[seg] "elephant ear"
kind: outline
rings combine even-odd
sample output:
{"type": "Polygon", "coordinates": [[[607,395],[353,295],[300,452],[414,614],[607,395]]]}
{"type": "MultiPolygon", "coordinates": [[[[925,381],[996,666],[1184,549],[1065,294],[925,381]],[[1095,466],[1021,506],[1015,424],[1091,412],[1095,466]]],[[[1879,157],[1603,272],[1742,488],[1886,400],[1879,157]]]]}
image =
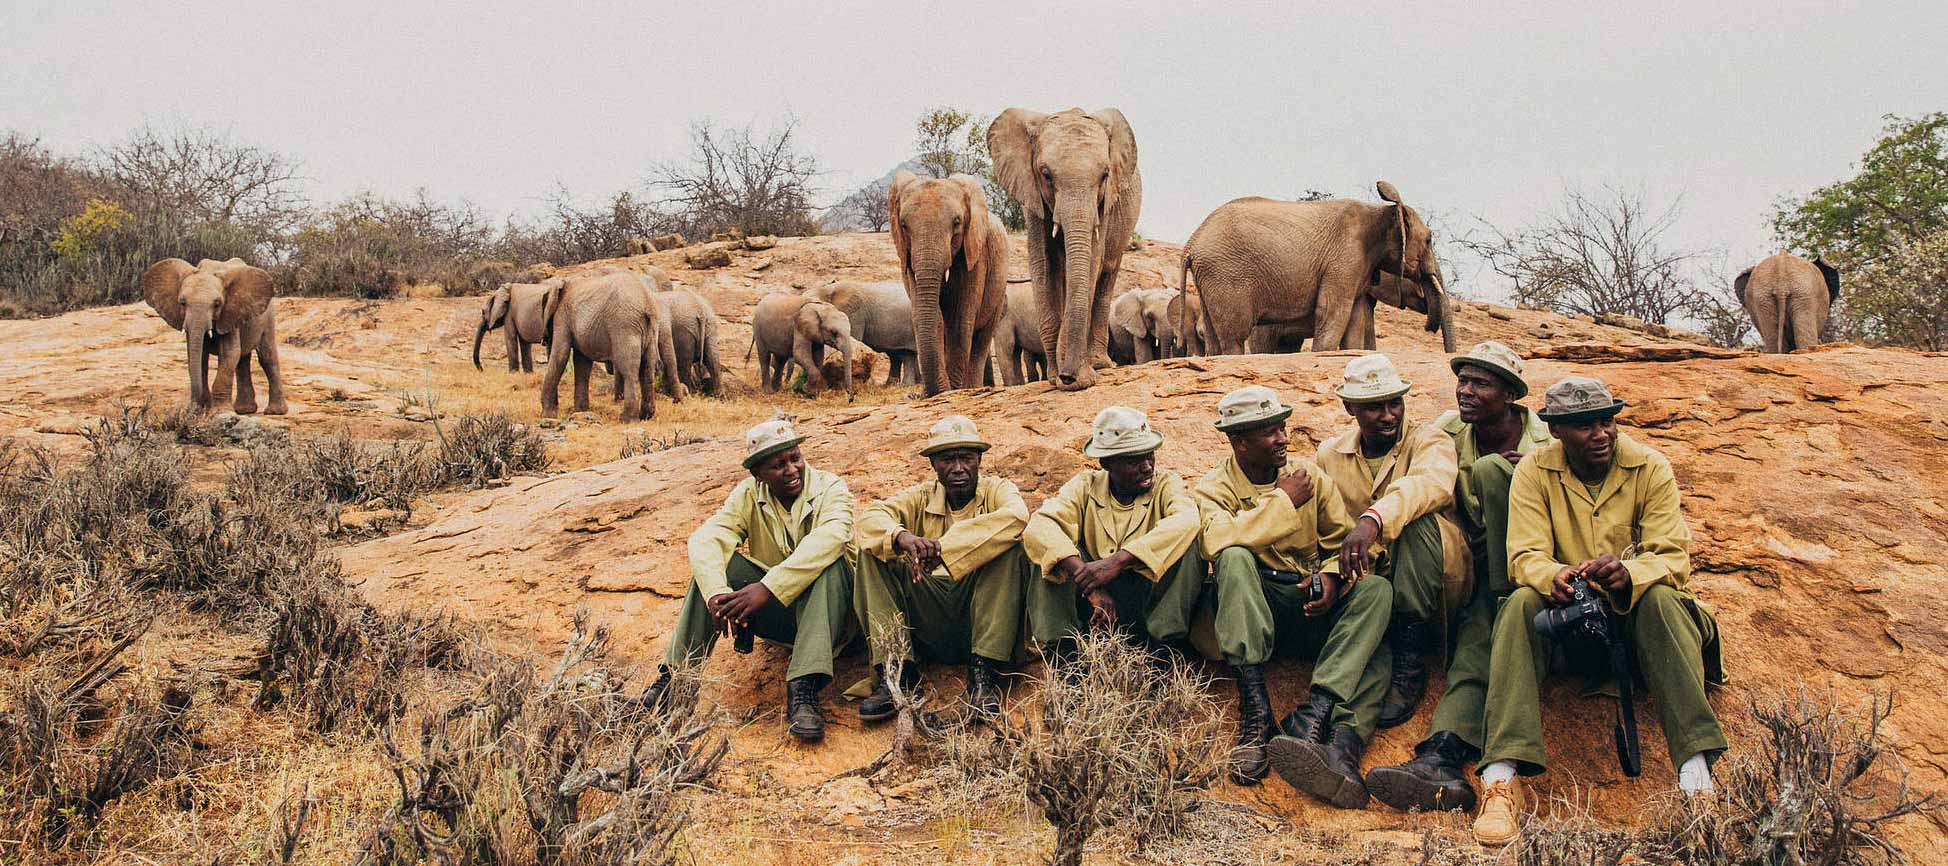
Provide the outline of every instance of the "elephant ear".
{"type": "Polygon", "coordinates": [[[1045,220],[1048,214],[1034,166],[1036,139],[1049,115],[1020,108],[1008,108],[992,122],[988,131],[988,147],[995,174],[1003,189],[1021,205],[1026,215],[1045,220]]]}
{"type": "Polygon", "coordinates": [[[1829,292],[1829,303],[1836,301],[1840,293],[1841,280],[1839,271],[1819,257],[1815,257],[1813,263],[1821,272],[1829,292]]]}
{"type": "Polygon", "coordinates": [[[185,310],[178,300],[182,280],[197,269],[181,258],[169,258],[154,263],[142,275],[141,284],[145,300],[173,329],[182,330],[185,310]]]}
{"type": "MultiPolygon", "coordinates": [[[[969,272],[979,274],[987,264],[990,220],[985,191],[979,178],[966,174],[955,174],[949,179],[964,195],[968,217],[963,228],[964,233],[963,252],[969,272]]],[[[977,288],[982,283],[976,281],[977,288]]]]}
{"type": "Polygon", "coordinates": [[[895,175],[888,187],[887,200],[889,227],[896,252],[903,257],[905,253],[904,238],[905,233],[900,223],[899,216],[902,200],[910,186],[918,181],[917,175],[910,171],[901,168],[895,175]]]}
{"type": "Polygon", "coordinates": [[[1102,124],[1108,132],[1109,139],[1110,160],[1116,183],[1111,187],[1120,191],[1135,175],[1137,166],[1137,152],[1133,131],[1120,110],[1113,108],[1103,108],[1089,114],[1091,118],[1102,124]]]}
{"type": "Polygon", "coordinates": [[[1735,278],[1733,286],[1735,296],[1742,307],[1747,303],[1746,294],[1748,284],[1753,268],[1748,268],[1740,272],[1735,278]]]}
{"type": "Polygon", "coordinates": [[[213,326],[218,333],[233,333],[247,322],[263,314],[268,308],[274,294],[272,278],[263,269],[247,265],[228,265],[222,274],[225,300],[213,326]]]}
{"type": "Polygon", "coordinates": [[[566,281],[561,278],[553,278],[541,284],[545,287],[543,303],[544,317],[544,344],[550,340],[554,329],[554,322],[566,289],[566,281]]]}

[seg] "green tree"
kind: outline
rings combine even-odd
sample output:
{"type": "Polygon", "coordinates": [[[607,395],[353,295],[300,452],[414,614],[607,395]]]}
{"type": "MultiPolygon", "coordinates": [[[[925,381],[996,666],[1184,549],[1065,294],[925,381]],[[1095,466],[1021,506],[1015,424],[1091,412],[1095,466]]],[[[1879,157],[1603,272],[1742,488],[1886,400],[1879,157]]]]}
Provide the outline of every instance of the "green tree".
{"type": "Polygon", "coordinates": [[[916,123],[915,161],[927,175],[944,178],[960,172],[982,178],[990,212],[1000,218],[1008,229],[1019,230],[1025,225],[1020,205],[1003,190],[995,176],[985,141],[991,119],[955,109],[943,107],[933,109],[922,115],[916,123]]]}

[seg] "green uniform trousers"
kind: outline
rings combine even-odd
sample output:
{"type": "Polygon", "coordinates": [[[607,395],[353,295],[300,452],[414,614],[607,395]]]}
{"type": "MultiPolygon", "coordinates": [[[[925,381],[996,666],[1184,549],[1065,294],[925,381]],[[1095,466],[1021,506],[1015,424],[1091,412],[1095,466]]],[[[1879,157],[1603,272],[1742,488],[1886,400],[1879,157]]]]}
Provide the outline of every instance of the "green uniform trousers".
{"type": "Polygon", "coordinates": [[[1407,523],[1398,538],[1388,547],[1387,555],[1376,571],[1389,579],[1393,587],[1392,610],[1396,613],[1422,622],[1437,623],[1443,621],[1445,588],[1443,576],[1444,554],[1438,520],[1432,513],[1407,523]]]}
{"type": "Polygon", "coordinates": [[[1281,640],[1298,647],[1301,654],[1316,659],[1310,685],[1327,690],[1339,698],[1330,721],[1333,726],[1351,726],[1364,741],[1372,736],[1388,686],[1392,662],[1391,653],[1383,640],[1392,611],[1394,589],[1389,579],[1372,573],[1356,583],[1326,616],[1308,618],[1303,611],[1307,588],[1262,580],[1255,555],[1245,547],[1229,547],[1219,552],[1213,572],[1214,593],[1207,594],[1207,602],[1215,605],[1214,621],[1218,646],[1225,660],[1232,665],[1262,664],[1270,659],[1281,640]]]}
{"type": "MultiPolygon", "coordinates": [[[[1658,709],[1673,766],[1702,751],[1714,755],[1727,747],[1728,743],[1704,692],[1707,682],[1723,683],[1717,626],[1707,610],[1687,594],[1665,585],[1654,585],[1623,618],[1637,666],[1658,709]]],[[[1485,713],[1487,736],[1482,765],[1498,760],[1514,760],[1523,776],[1539,774],[1546,768],[1538,684],[1548,672],[1554,643],[1534,632],[1533,617],[1548,604],[1543,594],[1521,586],[1506,599],[1495,622],[1493,656],[1485,713]]]]}
{"type": "Polygon", "coordinates": [[[1446,676],[1446,690],[1436,706],[1429,733],[1451,732],[1479,751],[1485,745],[1484,714],[1494,636],[1494,624],[1499,603],[1513,591],[1508,577],[1506,543],[1509,486],[1515,467],[1499,454],[1483,455],[1470,469],[1482,510],[1479,532],[1470,532],[1471,545],[1479,534],[1479,549],[1471,550],[1476,578],[1471,592],[1450,629],[1451,645],[1446,676]]]}
{"type": "MultiPolygon", "coordinates": [[[[930,575],[916,583],[910,579],[910,568],[903,562],[888,563],[866,553],[859,554],[854,599],[858,618],[870,636],[897,615],[904,618],[914,655],[925,661],[949,663],[966,662],[971,654],[1006,664],[1014,658],[1020,627],[1023,585],[1030,566],[1022,547],[1018,543],[960,580],[930,575]]],[[[884,662],[874,646],[874,663],[884,662]]]]}
{"type": "MultiPolygon", "coordinates": [[[[1195,546],[1154,582],[1136,572],[1127,572],[1104,587],[1116,605],[1118,630],[1164,644],[1187,637],[1205,579],[1204,563],[1195,546]]],[[[1088,602],[1068,580],[1058,583],[1044,579],[1039,569],[1031,565],[1026,579],[1025,612],[1031,638],[1044,647],[1087,629],[1090,613],[1088,602]]]]}
{"type": "MultiPolygon", "coordinates": [[[[836,652],[850,639],[853,623],[851,616],[852,571],[843,557],[826,568],[789,606],[779,603],[775,598],[750,619],[750,629],[754,636],[793,647],[786,679],[816,674],[831,676],[836,652]]],[[[708,657],[720,634],[695,581],[691,582],[665,654],[665,665],[676,666],[708,657]]],[[[765,570],[741,554],[734,554],[726,569],[726,579],[733,591],[762,580],[765,570]]]]}

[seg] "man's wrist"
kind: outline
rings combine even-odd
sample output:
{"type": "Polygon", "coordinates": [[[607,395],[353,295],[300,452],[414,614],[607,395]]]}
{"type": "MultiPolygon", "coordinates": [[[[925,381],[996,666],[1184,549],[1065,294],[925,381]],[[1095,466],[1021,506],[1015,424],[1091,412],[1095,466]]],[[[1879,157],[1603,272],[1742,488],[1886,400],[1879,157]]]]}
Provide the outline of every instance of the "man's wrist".
{"type": "Polygon", "coordinates": [[[1376,535],[1384,530],[1384,520],[1376,510],[1369,508],[1360,515],[1359,520],[1370,520],[1374,523],[1376,535]]]}

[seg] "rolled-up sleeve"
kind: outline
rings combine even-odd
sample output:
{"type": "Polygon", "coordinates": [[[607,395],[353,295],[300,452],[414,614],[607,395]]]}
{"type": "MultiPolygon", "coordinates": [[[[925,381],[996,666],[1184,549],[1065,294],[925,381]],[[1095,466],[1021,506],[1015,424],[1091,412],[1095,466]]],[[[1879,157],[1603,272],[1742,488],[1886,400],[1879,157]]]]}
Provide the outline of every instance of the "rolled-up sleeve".
{"type": "Polygon", "coordinates": [[[826,569],[843,555],[854,529],[853,498],[843,481],[837,481],[822,493],[812,519],[813,525],[787,558],[769,570],[762,581],[780,603],[789,605],[826,569]]]}

